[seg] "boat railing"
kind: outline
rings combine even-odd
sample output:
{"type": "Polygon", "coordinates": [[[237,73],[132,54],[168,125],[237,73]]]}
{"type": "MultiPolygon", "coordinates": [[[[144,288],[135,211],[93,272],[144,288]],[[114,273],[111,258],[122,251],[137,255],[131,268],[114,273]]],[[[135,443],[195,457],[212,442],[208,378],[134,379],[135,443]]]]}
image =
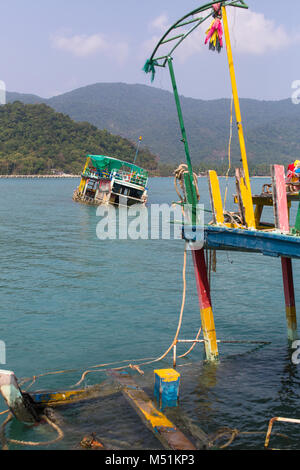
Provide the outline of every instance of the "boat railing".
{"type": "Polygon", "coordinates": [[[136,171],[129,172],[122,170],[117,170],[115,169],[110,172],[107,170],[98,171],[90,170],[88,167],[82,175],[83,177],[90,178],[97,180],[102,179],[110,179],[114,178],[119,181],[127,182],[141,186],[146,187],[148,181],[148,177],[140,174],[136,171]]]}
{"type": "Polygon", "coordinates": [[[112,177],[113,175],[116,180],[127,182],[131,182],[130,183],[139,185],[145,187],[147,184],[148,178],[145,176],[140,174],[135,171],[131,172],[117,170],[112,172],[112,177]]]}
{"type": "Polygon", "coordinates": [[[107,171],[91,171],[88,167],[82,175],[84,177],[86,177],[96,179],[111,179],[111,173],[107,171]]]}

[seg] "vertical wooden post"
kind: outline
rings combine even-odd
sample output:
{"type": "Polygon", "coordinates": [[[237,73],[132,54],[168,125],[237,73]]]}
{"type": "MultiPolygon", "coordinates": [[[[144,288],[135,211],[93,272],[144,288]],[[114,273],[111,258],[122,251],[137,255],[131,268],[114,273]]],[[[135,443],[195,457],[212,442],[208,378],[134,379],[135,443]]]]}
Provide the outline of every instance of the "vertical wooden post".
{"type": "Polygon", "coordinates": [[[284,233],[289,233],[290,229],[287,197],[285,177],[285,171],[284,166],[280,165],[271,165],[271,171],[273,190],[273,202],[275,223],[275,227],[284,233]]]}
{"type": "Polygon", "coordinates": [[[213,220],[214,224],[224,224],[224,218],[223,205],[221,195],[219,182],[218,177],[216,172],[212,170],[209,170],[208,175],[209,189],[212,209],[213,215],[213,220]]]}
{"type": "MultiPolygon", "coordinates": [[[[300,201],[299,203],[298,212],[297,214],[295,226],[295,230],[298,232],[300,232],[300,201]]],[[[299,200],[300,198],[300,190],[299,192],[299,200]]]]}
{"type": "Polygon", "coordinates": [[[193,262],[194,262],[195,274],[200,306],[201,317],[203,332],[206,355],[207,360],[212,361],[217,361],[219,357],[213,312],[212,307],[210,294],[210,290],[207,273],[207,268],[205,258],[204,249],[199,250],[192,250],[193,262]]]}
{"type": "Polygon", "coordinates": [[[255,210],[255,215],[256,227],[259,228],[263,211],[264,207],[262,204],[257,204],[255,210]]]}
{"type": "MultiPolygon", "coordinates": [[[[285,233],[288,233],[290,228],[289,223],[289,218],[287,198],[285,179],[285,173],[284,166],[279,165],[271,166],[271,171],[273,187],[273,199],[275,223],[275,227],[285,233]]],[[[281,258],[286,310],[286,314],[288,333],[288,339],[293,341],[298,338],[297,331],[297,322],[293,276],[292,263],[292,259],[283,257],[281,258]]]]}
{"type": "Polygon", "coordinates": [[[284,289],[286,309],[286,313],[288,333],[288,339],[292,341],[298,339],[297,330],[297,324],[296,309],[294,287],[293,277],[292,260],[289,258],[285,258],[283,256],[281,260],[282,264],[282,269],[284,289]]]}

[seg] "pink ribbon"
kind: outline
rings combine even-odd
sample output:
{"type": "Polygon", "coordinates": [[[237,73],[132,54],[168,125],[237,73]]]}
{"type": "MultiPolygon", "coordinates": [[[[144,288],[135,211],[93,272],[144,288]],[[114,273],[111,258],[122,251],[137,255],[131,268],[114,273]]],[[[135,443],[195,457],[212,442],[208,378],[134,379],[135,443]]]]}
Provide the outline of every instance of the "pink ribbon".
{"type": "Polygon", "coordinates": [[[217,3],[213,5],[213,8],[216,13],[218,13],[221,8],[221,3],[217,3]]]}
{"type": "Polygon", "coordinates": [[[223,30],[221,21],[218,19],[216,19],[213,24],[206,38],[205,43],[206,45],[207,43],[214,33],[216,30],[218,33],[220,45],[222,48],[223,46],[223,38],[222,40],[223,34],[223,30]]]}

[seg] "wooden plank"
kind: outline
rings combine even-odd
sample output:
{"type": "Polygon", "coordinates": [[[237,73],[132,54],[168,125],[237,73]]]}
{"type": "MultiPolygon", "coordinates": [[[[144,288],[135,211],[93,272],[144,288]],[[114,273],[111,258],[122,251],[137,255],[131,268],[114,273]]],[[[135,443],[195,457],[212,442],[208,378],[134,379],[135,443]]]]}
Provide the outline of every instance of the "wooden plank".
{"type": "Polygon", "coordinates": [[[85,399],[91,399],[91,392],[87,390],[66,391],[52,392],[36,392],[30,394],[33,399],[37,404],[42,405],[49,405],[53,406],[55,405],[73,403],[85,399]]]}
{"type": "Polygon", "coordinates": [[[282,256],[296,259],[300,259],[300,237],[284,235],[277,232],[258,231],[237,229],[228,229],[224,227],[210,226],[205,226],[204,231],[205,243],[205,247],[212,249],[223,250],[245,251],[247,252],[260,253],[267,256],[278,257],[282,256]]]}
{"type": "MultiPolygon", "coordinates": [[[[273,197],[274,209],[275,225],[277,229],[284,233],[290,233],[289,214],[286,189],[285,172],[284,166],[280,165],[275,165],[271,167],[271,171],[273,187],[273,197]]],[[[286,314],[288,333],[288,338],[292,341],[297,339],[297,324],[294,285],[293,277],[292,260],[287,257],[282,257],[281,261],[282,265],[282,271],[286,310],[286,314]]]]}
{"type": "Polygon", "coordinates": [[[196,448],[184,435],[163,413],[158,410],[145,392],[139,387],[128,373],[122,373],[114,371],[109,371],[109,374],[123,386],[122,391],[125,397],[141,418],[148,429],[152,431],[157,438],[161,441],[165,448],[173,450],[196,450],[196,448]]]}
{"type": "MultiPolygon", "coordinates": [[[[300,232],[300,201],[299,203],[298,212],[297,214],[295,226],[295,230],[298,232],[300,232]]],[[[299,194],[299,200],[300,198],[300,192],[299,194]]]]}
{"type": "Polygon", "coordinates": [[[210,194],[211,204],[213,215],[213,222],[216,224],[224,224],[224,216],[222,199],[221,195],[219,182],[218,177],[216,171],[210,170],[208,174],[209,190],[210,194]]]}
{"type": "MultiPolygon", "coordinates": [[[[273,206],[273,198],[272,194],[260,194],[262,195],[257,195],[253,196],[253,203],[256,204],[260,204],[264,205],[273,206]]],[[[299,195],[297,194],[291,195],[287,194],[287,201],[290,203],[299,201],[299,195]]]]}
{"type": "Polygon", "coordinates": [[[285,175],[285,171],[284,166],[280,165],[272,165],[271,170],[273,189],[273,200],[275,223],[275,227],[284,233],[289,233],[290,229],[289,220],[289,213],[288,208],[286,188],[285,175]]]}
{"type": "Polygon", "coordinates": [[[261,218],[264,206],[260,204],[257,204],[255,210],[255,216],[256,226],[259,227],[261,220],[261,218]]]}
{"type": "Polygon", "coordinates": [[[102,383],[79,390],[75,390],[71,391],[70,390],[62,391],[39,391],[31,393],[30,394],[31,397],[37,405],[41,406],[57,406],[70,404],[75,403],[86,400],[90,400],[114,395],[119,392],[118,387],[115,383],[113,386],[110,382],[102,382],[102,383]]]}
{"type": "Polygon", "coordinates": [[[236,186],[237,194],[235,198],[235,201],[237,205],[238,205],[240,218],[243,225],[247,224],[246,223],[245,214],[245,209],[243,204],[240,186],[240,172],[243,170],[239,169],[236,169],[235,175],[236,177],[236,186]]]}
{"type": "Polygon", "coordinates": [[[236,177],[237,197],[240,215],[243,222],[249,228],[256,228],[255,216],[251,191],[251,188],[247,186],[245,181],[244,170],[237,168],[236,171],[236,177]]]}

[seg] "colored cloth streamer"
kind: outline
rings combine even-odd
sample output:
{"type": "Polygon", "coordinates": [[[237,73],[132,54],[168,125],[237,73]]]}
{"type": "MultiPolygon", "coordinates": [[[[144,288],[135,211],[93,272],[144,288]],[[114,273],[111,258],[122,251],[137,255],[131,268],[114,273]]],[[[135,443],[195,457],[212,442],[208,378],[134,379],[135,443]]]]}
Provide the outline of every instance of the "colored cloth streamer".
{"type": "Polygon", "coordinates": [[[214,19],[210,26],[210,28],[206,31],[206,35],[205,44],[209,43],[209,49],[214,51],[217,50],[219,54],[220,53],[222,48],[223,48],[223,30],[221,21],[219,18],[215,18],[217,19],[214,19]]]}
{"type": "Polygon", "coordinates": [[[298,160],[296,160],[296,161],[288,166],[287,175],[287,183],[295,183],[299,182],[300,178],[300,161],[298,160]]]}
{"type": "Polygon", "coordinates": [[[150,71],[152,75],[151,78],[151,82],[153,82],[155,77],[156,69],[155,71],[155,66],[159,65],[158,64],[156,60],[152,60],[148,59],[145,64],[143,68],[143,71],[146,73],[150,73],[150,71]]]}

